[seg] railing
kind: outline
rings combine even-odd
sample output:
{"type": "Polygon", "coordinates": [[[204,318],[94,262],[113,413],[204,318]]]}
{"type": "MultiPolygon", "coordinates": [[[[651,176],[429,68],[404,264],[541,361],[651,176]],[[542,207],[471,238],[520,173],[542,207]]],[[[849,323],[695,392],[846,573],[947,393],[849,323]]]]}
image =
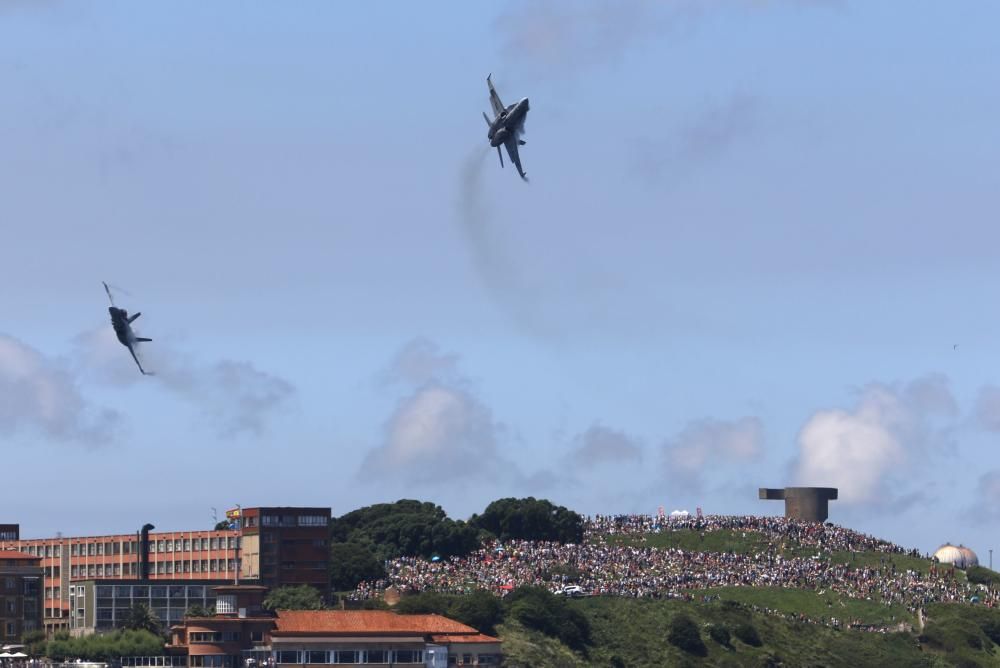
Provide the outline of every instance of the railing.
{"type": "Polygon", "coordinates": [[[137,667],[143,668],[148,667],[183,668],[188,665],[187,656],[183,655],[162,655],[160,656],[143,656],[123,657],[112,663],[116,667],[128,668],[137,667]]]}

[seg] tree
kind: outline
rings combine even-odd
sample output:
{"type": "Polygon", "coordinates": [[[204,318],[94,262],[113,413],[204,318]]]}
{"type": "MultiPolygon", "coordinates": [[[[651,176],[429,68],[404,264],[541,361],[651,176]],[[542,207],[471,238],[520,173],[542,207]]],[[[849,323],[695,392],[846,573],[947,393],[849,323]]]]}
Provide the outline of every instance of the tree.
{"type": "Polygon", "coordinates": [[[39,629],[24,632],[22,638],[22,642],[25,646],[25,651],[29,656],[36,657],[44,655],[46,648],[46,636],[44,630],[39,629]]]}
{"type": "Polygon", "coordinates": [[[557,506],[546,500],[529,497],[524,499],[508,498],[501,499],[491,502],[481,515],[473,515],[469,522],[472,526],[490,533],[502,541],[514,539],[531,540],[545,540],[566,543],[580,543],[583,538],[583,519],[581,515],[562,506],[557,506]]]}
{"type": "Polygon", "coordinates": [[[214,527],[214,531],[222,531],[231,529],[229,520],[223,520],[217,522],[214,527]]]}
{"type": "Polygon", "coordinates": [[[151,656],[164,654],[164,642],[161,636],[146,630],[117,630],[109,633],[75,637],[70,637],[68,632],[57,632],[46,644],[45,655],[51,659],[62,660],[69,658],[78,658],[90,661],[110,661],[125,656],[151,656]]]}
{"type": "Polygon", "coordinates": [[[415,594],[403,596],[394,608],[397,613],[404,614],[434,614],[447,615],[452,602],[452,597],[433,591],[428,590],[415,594]]]}
{"type": "Polygon", "coordinates": [[[527,627],[557,638],[573,649],[585,652],[591,641],[591,629],[589,621],[580,611],[570,606],[568,601],[551,593],[543,587],[526,586],[517,588],[507,597],[508,615],[527,627]]]}
{"type": "Polygon", "coordinates": [[[690,617],[682,613],[674,616],[670,623],[667,639],[671,644],[688,653],[703,657],[707,655],[707,648],[702,639],[697,625],[690,617]]]}
{"type": "Polygon", "coordinates": [[[483,633],[491,635],[495,634],[495,627],[503,621],[504,612],[502,603],[497,597],[484,590],[477,590],[465,596],[457,597],[448,610],[447,616],[473,627],[483,633]]]}
{"type": "Polygon", "coordinates": [[[355,589],[360,582],[368,580],[376,580],[385,577],[385,572],[382,562],[377,559],[372,551],[364,546],[356,543],[332,543],[330,550],[330,570],[331,588],[336,591],[346,591],[355,589]]]}
{"type": "Polygon", "coordinates": [[[196,603],[189,605],[185,612],[185,617],[212,617],[215,613],[214,607],[207,607],[199,603],[196,603]]]}
{"type": "Polygon", "coordinates": [[[331,543],[354,543],[367,548],[378,562],[402,556],[441,557],[464,555],[479,548],[478,531],[464,522],[450,519],[441,507],[431,503],[412,500],[400,500],[393,503],[377,504],[355,510],[330,521],[331,543]]]}
{"type": "Polygon", "coordinates": [[[308,585],[278,587],[270,592],[263,602],[263,607],[268,610],[316,610],[323,609],[323,602],[318,590],[308,585]]]}
{"type": "Polygon", "coordinates": [[[132,630],[144,630],[157,635],[161,632],[161,623],[157,616],[154,614],[147,604],[139,602],[132,606],[125,621],[124,628],[132,630]]]}

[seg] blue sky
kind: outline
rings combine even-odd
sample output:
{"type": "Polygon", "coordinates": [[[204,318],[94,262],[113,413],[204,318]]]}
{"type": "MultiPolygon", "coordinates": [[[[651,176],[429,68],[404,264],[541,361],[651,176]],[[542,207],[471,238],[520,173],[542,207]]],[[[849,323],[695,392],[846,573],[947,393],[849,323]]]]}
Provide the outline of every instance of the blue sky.
{"type": "Polygon", "coordinates": [[[114,3],[0,3],[0,183],[0,279],[6,316],[0,324],[0,440],[9,467],[4,506],[26,536],[129,531],[149,521],[164,529],[209,526],[212,506],[329,504],[336,515],[371,502],[407,497],[434,500],[461,518],[502,496],[541,495],[588,513],[703,507],[706,512],[779,513],[781,506],[756,501],[756,487],[807,484],[840,486],[830,519],[928,550],[949,539],[986,553],[1000,517],[998,348],[996,195],[1000,181],[1000,53],[993,32],[1000,10],[990,2],[896,3],[677,0],[666,3],[114,3]],[[482,119],[489,71],[505,101],[529,96],[523,183],[489,153],[482,119]],[[119,305],[143,312],[144,358],[158,376],[141,379],[109,328],[101,279],[121,287],[119,305]]]}

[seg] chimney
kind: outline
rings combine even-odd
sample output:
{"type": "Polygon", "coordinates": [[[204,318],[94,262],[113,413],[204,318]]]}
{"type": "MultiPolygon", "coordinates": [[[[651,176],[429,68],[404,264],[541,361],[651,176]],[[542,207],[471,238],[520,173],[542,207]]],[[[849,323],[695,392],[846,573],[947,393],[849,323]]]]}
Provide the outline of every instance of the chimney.
{"type": "Polygon", "coordinates": [[[155,528],[154,525],[147,523],[141,528],[140,549],[140,578],[144,580],[149,579],[149,572],[150,568],[149,557],[149,532],[155,528]]]}

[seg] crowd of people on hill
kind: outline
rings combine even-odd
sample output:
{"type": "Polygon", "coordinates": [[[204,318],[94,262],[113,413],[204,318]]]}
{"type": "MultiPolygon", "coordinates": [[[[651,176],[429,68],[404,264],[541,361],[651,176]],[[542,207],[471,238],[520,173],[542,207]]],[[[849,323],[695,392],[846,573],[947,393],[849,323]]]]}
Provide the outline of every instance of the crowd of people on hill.
{"type": "Polygon", "coordinates": [[[790,541],[800,546],[828,551],[874,552],[920,556],[917,550],[907,550],[896,544],[829,523],[808,523],[782,517],[734,516],[714,515],[678,518],[644,515],[599,515],[587,520],[585,534],[588,538],[619,535],[640,536],[667,531],[691,530],[709,533],[720,530],[741,531],[750,531],[762,534],[771,542],[790,541]]]}
{"type": "Polygon", "coordinates": [[[632,515],[588,518],[584,541],[578,545],[539,541],[490,542],[469,555],[436,561],[407,557],[387,561],[385,579],[360,584],[353,597],[362,599],[380,596],[389,585],[403,592],[434,591],[445,593],[464,593],[474,589],[484,589],[502,595],[520,585],[539,585],[558,592],[570,583],[593,595],[663,598],[685,596],[689,591],[720,587],[786,587],[837,593],[841,596],[903,606],[913,612],[931,602],[968,601],[973,595],[990,607],[1000,602],[1000,593],[959,580],[951,568],[933,567],[918,571],[896,566],[894,555],[920,556],[914,551],[839,526],[798,522],[778,517],[711,516],[681,519],[632,515]],[[757,532],[767,537],[767,548],[747,553],[697,551],[646,546],[641,537],[661,531],[715,531],[723,529],[757,532]],[[878,564],[858,565],[830,558],[833,553],[883,552],[878,564]],[[809,547],[810,556],[783,556],[782,547],[809,547]],[[634,541],[608,540],[609,536],[626,534],[636,537],[634,541]]]}

